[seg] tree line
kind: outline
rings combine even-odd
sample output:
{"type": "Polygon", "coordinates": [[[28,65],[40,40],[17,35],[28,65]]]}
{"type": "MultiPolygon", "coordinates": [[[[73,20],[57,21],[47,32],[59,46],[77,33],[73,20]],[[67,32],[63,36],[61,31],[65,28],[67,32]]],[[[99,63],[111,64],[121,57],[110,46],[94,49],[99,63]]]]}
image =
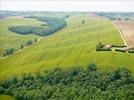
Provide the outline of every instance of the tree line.
{"type": "Polygon", "coordinates": [[[31,45],[35,42],[39,41],[38,40],[36,37],[34,40],[30,40],[26,41],[26,43],[21,44],[19,49],[15,50],[15,48],[8,48],[4,51],[3,56],[4,57],[10,55],[19,50],[31,45]]]}
{"type": "Polygon", "coordinates": [[[131,17],[134,17],[134,13],[132,12],[133,13],[129,12],[124,12],[126,13],[118,12],[96,12],[97,15],[105,17],[111,20],[117,20],[115,19],[121,20],[122,19],[127,20],[131,20],[131,17]]]}
{"type": "Polygon", "coordinates": [[[69,69],[55,68],[54,70],[37,73],[35,74],[37,75],[27,74],[23,74],[21,78],[13,77],[11,79],[1,82],[0,87],[0,94],[7,94],[15,97],[16,99],[21,100],[133,100],[134,96],[134,78],[129,70],[122,68],[119,69],[114,71],[108,72],[103,71],[97,68],[98,67],[94,64],[89,64],[91,65],[88,65],[86,69],[85,69],[81,67],[74,67],[69,69]]]}
{"type": "Polygon", "coordinates": [[[64,18],[60,18],[46,17],[37,17],[32,16],[28,17],[25,18],[33,18],[43,22],[47,23],[47,25],[45,24],[40,25],[42,26],[11,26],[10,25],[9,30],[20,34],[28,34],[32,33],[38,35],[45,36],[53,33],[59,30],[67,25],[67,24],[64,18]]]}

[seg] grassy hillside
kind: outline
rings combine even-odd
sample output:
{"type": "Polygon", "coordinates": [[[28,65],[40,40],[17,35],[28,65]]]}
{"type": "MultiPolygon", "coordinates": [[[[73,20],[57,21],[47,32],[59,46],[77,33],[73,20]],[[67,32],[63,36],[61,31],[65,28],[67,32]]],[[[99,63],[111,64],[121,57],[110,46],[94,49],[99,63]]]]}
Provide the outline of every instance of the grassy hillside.
{"type": "Polygon", "coordinates": [[[120,67],[125,67],[129,69],[134,73],[134,56],[131,54],[127,54],[115,52],[96,52],[96,45],[98,42],[114,44],[123,45],[123,41],[120,36],[119,32],[116,29],[111,22],[105,19],[101,19],[96,17],[84,16],[70,16],[67,20],[68,24],[65,28],[59,31],[52,35],[45,37],[40,41],[34,45],[30,46],[31,47],[26,48],[19,52],[0,60],[1,68],[0,78],[1,80],[6,79],[16,74],[17,75],[21,75],[21,73],[27,73],[31,72],[32,73],[45,70],[52,69],[58,66],[66,68],[72,66],[81,65],[79,66],[84,66],[90,63],[96,63],[100,68],[108,70],[112,70],[117,68],[120,67]],[[82,20],[86,20],[84,24],[82,24],[82,20]]]}
{"type": "Polygon", "coordinates": [[[8,30],[8,27],[14,25],[25,25],[34,26],[38,26],[42,24],[43,23],[34,19],[28,19],[20,17],[10,17],[8,18],[7,18],[3,20],[1,20],[0,25],[1,29],[0,27],[0,37],[1,35],[0,44],[0,55],[2,55],[3,51],[7,48],[19,48],[21,43],[25,42],[29,40],[32,40],[38,37],[39,37],[39,36],[31,34],[27,35],[22,35],[12,32],[8,30]]]}

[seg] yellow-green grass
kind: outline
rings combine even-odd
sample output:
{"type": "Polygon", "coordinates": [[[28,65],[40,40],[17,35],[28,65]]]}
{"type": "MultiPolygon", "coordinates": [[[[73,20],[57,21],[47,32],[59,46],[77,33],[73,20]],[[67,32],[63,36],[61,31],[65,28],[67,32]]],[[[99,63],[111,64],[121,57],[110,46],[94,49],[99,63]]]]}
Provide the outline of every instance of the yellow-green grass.
{"type": "Polygon", "coordinates": [[[100,68],[108,71],[109,70],[113,70],[120,67],[125,67],[129,69],[134,73],[134,55],[132,54],[117,52],[112,51],[102,52],[97,52],[96,49],[96,45],[98,42],[102,42],[104,44],[112,44],[123,45],[123,41],[117,29],[113,26],[112,22],[109,21],[105,19],[94,17],[88,16],[84,15],[86,16],[74,16],[70,17],[67,19],[68,25],[63,29],[53,34],[43,38],[43,39],[36,44],[24,49],[21,51],[17,53],[11,55],[6,58],[0,60],[1,67],[0,68],[0,79],[3,80],[9,78],[14,75],[20,76],[23,73],[34,73],[46,70],[50,70],[56,67],[62,67],[67,68],[73,66],[85,66],[90,63],[96,63],[99,67],[100,68]],[[82,19],[86,20],[84,24],[82,24],[82,19]]]}
{"type": "Polygon", "coordinates": [[[0,100],[17,100],[15,98],[8,95],[1,94],[0,96],[0,100]]]}
{"type": "Polygon", "coordinates": [[[10,17],[8,18],[7,18],[3,20],[1,20],[0,25],[0,56],[2,56],[2,55],[5,50],[5,49],[10,48],[16,48],[14,49],[20,48],[21,43],[23,43],[29,40],[32,40],[39,37],[39,36],[32,34],[27,35],[23,35],[12,32],[8,30],[8,26],[9,27],[13,25],[26,25],[30,26],[28,25],[34,26],[38,26],[42,24],[43,23],[34,19],[28,19],[20,17],[10,17]]]}

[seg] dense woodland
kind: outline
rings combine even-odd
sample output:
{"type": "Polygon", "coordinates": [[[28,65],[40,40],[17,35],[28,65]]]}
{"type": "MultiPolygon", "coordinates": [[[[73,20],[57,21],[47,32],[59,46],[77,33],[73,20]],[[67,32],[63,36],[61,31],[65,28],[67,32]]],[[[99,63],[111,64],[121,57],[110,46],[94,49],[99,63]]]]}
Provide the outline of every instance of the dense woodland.
{"type": "Polygon", "coordinates": [[[119,13],[115,12],[96,12],[97,15],[105,17],[111,19],[109,20],[114,20],[118,19],[122,18],[120,19],[131,20],[130,16],[133,17],[134,17],[134,13],[128,12],[124,13],[118,12],[119,13]]]}
{"type": "Polygon", "coordinates": [[[11,26],[10,25],[9,30],[20,34],[28,34],[32,33],[38,35],[45,36],[53,33],[57,31],[66,26],[67,23],[66,23],[65,19],[61,18],[46,17],[35,17],[31,16],[27,18],[34,18],[45,23],[46,23],[48,24],[43,24],[40,26],[11,26]]]}
{"type": "Polygon", "coordinates": [[[36,12],[21,11],[12,11],[4,10],[0,10],[0,19],[2,19],[13,16],[21,16],[30,15],[36,12]]]}
{"type": "Polygon", "coordinates": [[[23,74],[21,78],[19,80],[15,77],[12,78],[12,79],[1,82],[0,87],[0,93],[3,94],[7,94],[15,97],[16,99],[21,100],[133,100],[134,96],[134,78],[128,70],[123,68],[110,72],[105,72],[99,69],[96,68],[98,67],[94,64],[90,64],[86,69],[80,67],[76,67],[68,69],[64,70],[66,69],[57,68],[52,71],[46,71],[41,73],[37,73],[36,75],[27,74],[23,74]]]}

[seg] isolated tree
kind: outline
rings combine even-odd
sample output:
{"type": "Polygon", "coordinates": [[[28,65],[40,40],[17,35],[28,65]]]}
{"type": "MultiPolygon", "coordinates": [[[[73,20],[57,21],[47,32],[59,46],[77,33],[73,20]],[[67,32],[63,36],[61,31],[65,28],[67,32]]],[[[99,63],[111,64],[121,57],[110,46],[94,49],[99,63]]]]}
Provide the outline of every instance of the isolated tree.
{"type": "Polygon", "coordinates": [[[68,18],[69,16],[70,15],[66,15],[65,18],[68,18]]]}
{"type": "Polygon", "coordinates": [[[30,45],[33,43],[32,40],[28,40],[30,41],[26,41],[28,42],[25,44],[30,45]]]}
{"type": "Polygon", "coordinates": [[[36,38],[35,37],[34,42],[37,42],[39,40],[36,38]]]}
{"type": "Polygon", "coordinates": [[[25,48],[24,47],[24,44],[21,44],[20,50],[21,49],[25,48]]]}
{"type": "Polygon", "coordinates": [[[82,24],[86,23],[85,22],[85,20],[82,20],[82,24]]]}

